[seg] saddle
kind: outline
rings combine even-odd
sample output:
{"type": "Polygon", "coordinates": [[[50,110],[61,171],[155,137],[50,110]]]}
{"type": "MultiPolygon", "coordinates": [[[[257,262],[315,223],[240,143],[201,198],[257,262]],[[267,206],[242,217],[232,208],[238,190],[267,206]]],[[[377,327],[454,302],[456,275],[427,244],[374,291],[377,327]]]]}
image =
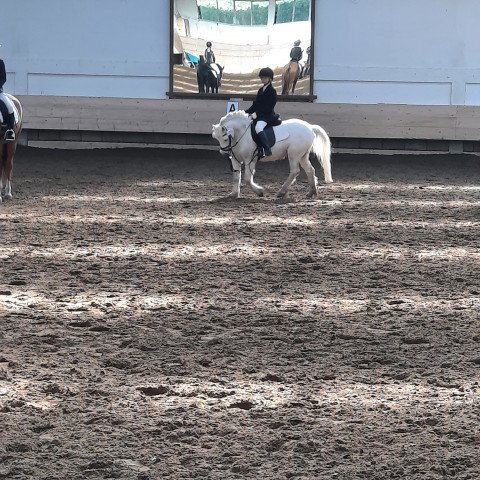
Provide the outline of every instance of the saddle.
{"type": "MultiPolygon", "coordinates": [[[[276,142],[276,138],[273,126],[266,126],[263,131],[265,134],[267,141],[267,145],[268,147],[272,147],[276,142]]],[[[255,129],[255,122],[252,122],[251,126],[251,130],[252,138],[259,148],[262,148],[263,146],[255,129]]]]}
{"type": "MultiPolygon", "coordinates": [[[[276,141],[275,133],[273,127],[281,125],[282,121],[279,114],[273,114],[268,120],[268,125],[264,128],[263,132],[265,133],[267,139],[268,147],[272,147],[276,141]]],[[[258,147],[263,147],[260,141],[257,133],[255,129],[256,121],[251,123],[251,131],[252,137],[254,141],[258,147]]]]}

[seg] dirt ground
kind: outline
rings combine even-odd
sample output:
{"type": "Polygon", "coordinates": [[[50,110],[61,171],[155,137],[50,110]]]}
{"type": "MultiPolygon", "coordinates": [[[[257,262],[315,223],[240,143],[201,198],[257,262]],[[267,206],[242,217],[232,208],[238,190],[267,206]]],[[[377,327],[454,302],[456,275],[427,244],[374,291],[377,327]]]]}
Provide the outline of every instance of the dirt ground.
{"type": "Polygon", "coordinates": [[[319,199],[306,201],[306,176],[293,187],[290,201],[275,202],[274,194],[288,174],[287,162],[259,165],[257,179],[270,193],[259,200],[247,188],[239,202],[222,199],[231,189],[231,173],[219,153],[155,150],[67,151],[21,148],[17,154],[13,187],[14,199],[0,204],[0,479],[21,479],[301,479],[344,480],[433,479],[477,480],[480,476],[480,350],[480,157],[471,156],[333,156],[333,184],[321,186],[319,199]]]}

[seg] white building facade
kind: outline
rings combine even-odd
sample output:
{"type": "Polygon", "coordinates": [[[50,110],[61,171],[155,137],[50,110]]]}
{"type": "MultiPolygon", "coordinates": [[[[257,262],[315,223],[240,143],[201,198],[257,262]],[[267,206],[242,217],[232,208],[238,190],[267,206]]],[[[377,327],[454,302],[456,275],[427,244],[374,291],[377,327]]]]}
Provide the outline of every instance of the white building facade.
{"type": "MultiPolygon", "coordinates": [[[[315,23],[314,92],[317,103],[437,105],[480,105],[480,33],[476,24],[480,14],[480,2],[475,0],[315,0],[315,23]]],[[[0,19],[0,56],[6,63],[8,80],[4,90],[17,95],[43,95],[167,99],[170,86],[170,0],[84,0],[80,1],[56,0],[17,0],[4,5],[0,19]]]]}

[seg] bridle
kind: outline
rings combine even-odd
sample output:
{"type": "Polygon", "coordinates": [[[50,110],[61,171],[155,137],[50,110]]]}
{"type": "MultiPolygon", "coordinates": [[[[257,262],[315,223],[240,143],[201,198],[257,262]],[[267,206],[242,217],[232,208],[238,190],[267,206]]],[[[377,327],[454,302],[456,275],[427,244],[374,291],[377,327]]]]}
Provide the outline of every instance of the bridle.
{"type": "MultiPolygon", "coordinates": [[[[229,143],[227,147],[220,147],[220,151],[227,153],[236,160],[239,164],[245,163],[238,160],[233,150],[239,143],[245,135],[250,128],[253,122],[251,120],[247,126],[245,130],[237,141],[232,145],[232,139],[233,139],[232,135],[228,134],[228,130],[225,126],[221,126],[224,138],[227,134],[229,143]]],[[[248,163],[250,167],[250,165],[253,160],[258,152],[258,146],[254,151],[252,157],[248,163]]],[[[233,171],[233,166],[231,166],[231,167],[233,171]]]]}
{"type": "Polygon", "coordinates": [[[250,126],[252,122],[249,122],[245,130],[235,144],[232,145],[232,142],[233,136],[229,134],[227,128],[224,126],[222,126],[223,137],[228,136],[228,139],[229,143],[227,147],[220,147],[220,151],[228,153],[233,155],[236,160],[235,154],[234,156],[233,148],[237,146],[244,136],[250,127],[250,126]]]}

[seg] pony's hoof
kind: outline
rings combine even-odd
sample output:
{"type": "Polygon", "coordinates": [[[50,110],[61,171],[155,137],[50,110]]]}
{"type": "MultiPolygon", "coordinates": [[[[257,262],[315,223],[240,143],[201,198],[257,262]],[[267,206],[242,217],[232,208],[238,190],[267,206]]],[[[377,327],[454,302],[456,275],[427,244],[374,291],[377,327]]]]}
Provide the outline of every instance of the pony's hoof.
{"type": "Polygon", "coordinates": [[[317,191],[311,191],[307,193],[306,198],[309,199],[316,198],[317,196],[317,191]]]}

